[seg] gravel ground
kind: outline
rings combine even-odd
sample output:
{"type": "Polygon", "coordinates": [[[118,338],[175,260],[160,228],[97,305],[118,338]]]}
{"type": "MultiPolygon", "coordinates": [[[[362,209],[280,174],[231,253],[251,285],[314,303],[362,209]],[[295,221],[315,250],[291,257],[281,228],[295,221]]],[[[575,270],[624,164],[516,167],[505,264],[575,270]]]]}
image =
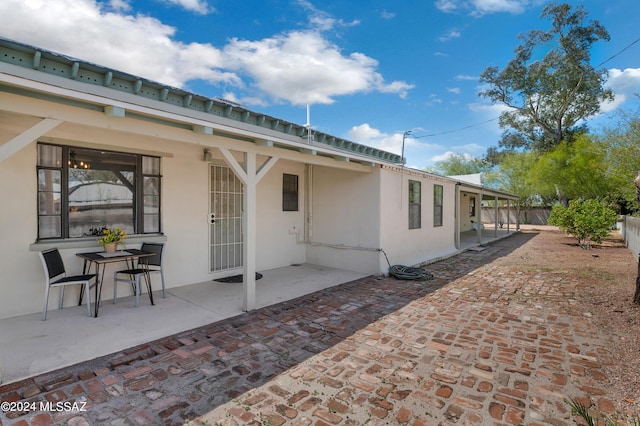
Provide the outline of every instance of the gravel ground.
{"type": "Polygon", "coordinates": [[[609,238],[596,245],[590,250],[581,249],[574,238],[565,234],[553,227],[539,226],[523,226],[523,232],[534,232],[545,230],[527,244],[530,249],[523,253],[518,260],[521,267],[539,268],[562,271],[570,276],[580,277],[581,288],[568,289],[566,307],[575,313],[592,319],[603,329],[608,337],[609,350],[616,362],[605,368],[611,382],[609,390],[618,410],[628,415],[640,415],[640,306],[633,304],[636,277],[638,271],[637,264],[631,251],[626,247],[618,232],[612,232],[609,238]]]}

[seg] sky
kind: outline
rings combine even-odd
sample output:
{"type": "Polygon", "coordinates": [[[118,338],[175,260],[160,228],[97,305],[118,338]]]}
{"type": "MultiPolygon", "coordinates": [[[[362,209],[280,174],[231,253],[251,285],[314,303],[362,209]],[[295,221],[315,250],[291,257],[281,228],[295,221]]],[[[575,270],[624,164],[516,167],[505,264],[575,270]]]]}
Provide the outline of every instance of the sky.
{"type": "MultiPolygon", "coordinates": [[[[489,147],[497,146],[502,132],[496,120],[503,108],[477,95],[484,88],[478,77],[489,65],[504,69],[520,42],[517,36],[534,29],[548,30],[549,22],[539,16],[547,1],[533,0],[211,0],[4,0],[0,1],[0,36],[125,72],[210,97],[221,97],[241,104],[249,109],[299,124],[306,124],[309,105],[311,127],[327,134],[401,154],[404,141],[407,166],[423,169],[454,154],[482,158],[489,147]]],[[[588,123],[593,132],[613,124],[618,110],[632,108],[640,91],[640,49],[639,2],[635,0],[569,0],[565,3],[584,6],[589,18],[597,20],[610,32],[610,42],[599,42],[592,48],[592,65],[609,70],[607,84],[616,94],[615,102],[602,106],[602,113],[588,123]]]]}

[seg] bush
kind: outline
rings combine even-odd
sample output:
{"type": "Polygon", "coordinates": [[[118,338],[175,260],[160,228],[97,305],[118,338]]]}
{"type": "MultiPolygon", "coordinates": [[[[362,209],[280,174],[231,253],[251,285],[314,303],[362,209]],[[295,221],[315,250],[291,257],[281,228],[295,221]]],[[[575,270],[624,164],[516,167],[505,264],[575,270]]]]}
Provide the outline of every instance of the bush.
{"type": "Polygon", "coordinates": [[[603,203],[594,199],[588,200],[571,200],[568,207],[558,204],[553,206],[548,222],[550,225],[554,225],[576,238],[581,248],[591,249],[591,242],[600,243],[604,237],[608,236],[610,230],[615,223],[617,218],[616,212],[603,203]]]}

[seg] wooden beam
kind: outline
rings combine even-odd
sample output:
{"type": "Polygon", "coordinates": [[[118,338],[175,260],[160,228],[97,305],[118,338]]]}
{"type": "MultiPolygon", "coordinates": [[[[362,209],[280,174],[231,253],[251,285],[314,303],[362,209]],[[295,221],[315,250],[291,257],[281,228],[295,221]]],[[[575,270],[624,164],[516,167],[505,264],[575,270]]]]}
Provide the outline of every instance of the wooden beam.
{"type": "Polygon", "coordinates": [[[110,105],[108,105],[104,107],[104,111],[105,115],[113,117],[125,117],[125,110],[124,108],[110,105]]]}
{"type": "Polygon", "coordinates": [[[306,148],[300,148],[299,151],[301,153],[309,155],[317,155],[317,150],[306,148]]]}
{"type": "Polygon", "coordinates": [[[194,132],[198,134],[211,135],[213,134],[213,128],[208,126],[197,125],[193,125],[192,128],[194,132]]]}
{"type": "Polygon", "coordinates": [[[256,184],[262,179],[279,159],[280,157],[276,156],[272,156],[263,163],[261,167],[257,170],[256,177],[256,184]]]}
{"type": "Polygon", "coordinates": [[[45,118],[30,128],[0,146],[0,163],[22,149],[62,123],[60,120],[45,118]]]}
{"type": "Polygon", "coordinates": [[[244,160],[246,171],[246,179],[244,191],[243,234],[244,238],[243,245],[244,256],[243,275],[243,310],[248,312],[256,308],[256,254],[257,250],[256,245],[257,223],[257,195],[256,154],[253,152],[244,152],[244,160]]]}
{"type": "Polygon", "coordinates": [[[37,50],[36,50],[34,54],[33,65],[33,69],[39,69],[41,61],[41,51],[37,50]]]}

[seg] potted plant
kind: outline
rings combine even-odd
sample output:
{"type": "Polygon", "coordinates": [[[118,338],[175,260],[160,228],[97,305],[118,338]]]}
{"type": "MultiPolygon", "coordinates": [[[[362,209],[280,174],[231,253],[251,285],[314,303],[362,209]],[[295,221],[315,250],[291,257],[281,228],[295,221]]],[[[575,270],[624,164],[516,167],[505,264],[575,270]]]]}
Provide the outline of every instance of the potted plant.
{"type": "Polygon", "coordinates": [[[102,237],[97,241],[102,245],[104,250],[108,253],[115,253],[119,244],[125,245],[124,244],[123,240],[129,236],[119,227],[115,227],[113,228],[104,228],[102,232],[102,237]]]}

